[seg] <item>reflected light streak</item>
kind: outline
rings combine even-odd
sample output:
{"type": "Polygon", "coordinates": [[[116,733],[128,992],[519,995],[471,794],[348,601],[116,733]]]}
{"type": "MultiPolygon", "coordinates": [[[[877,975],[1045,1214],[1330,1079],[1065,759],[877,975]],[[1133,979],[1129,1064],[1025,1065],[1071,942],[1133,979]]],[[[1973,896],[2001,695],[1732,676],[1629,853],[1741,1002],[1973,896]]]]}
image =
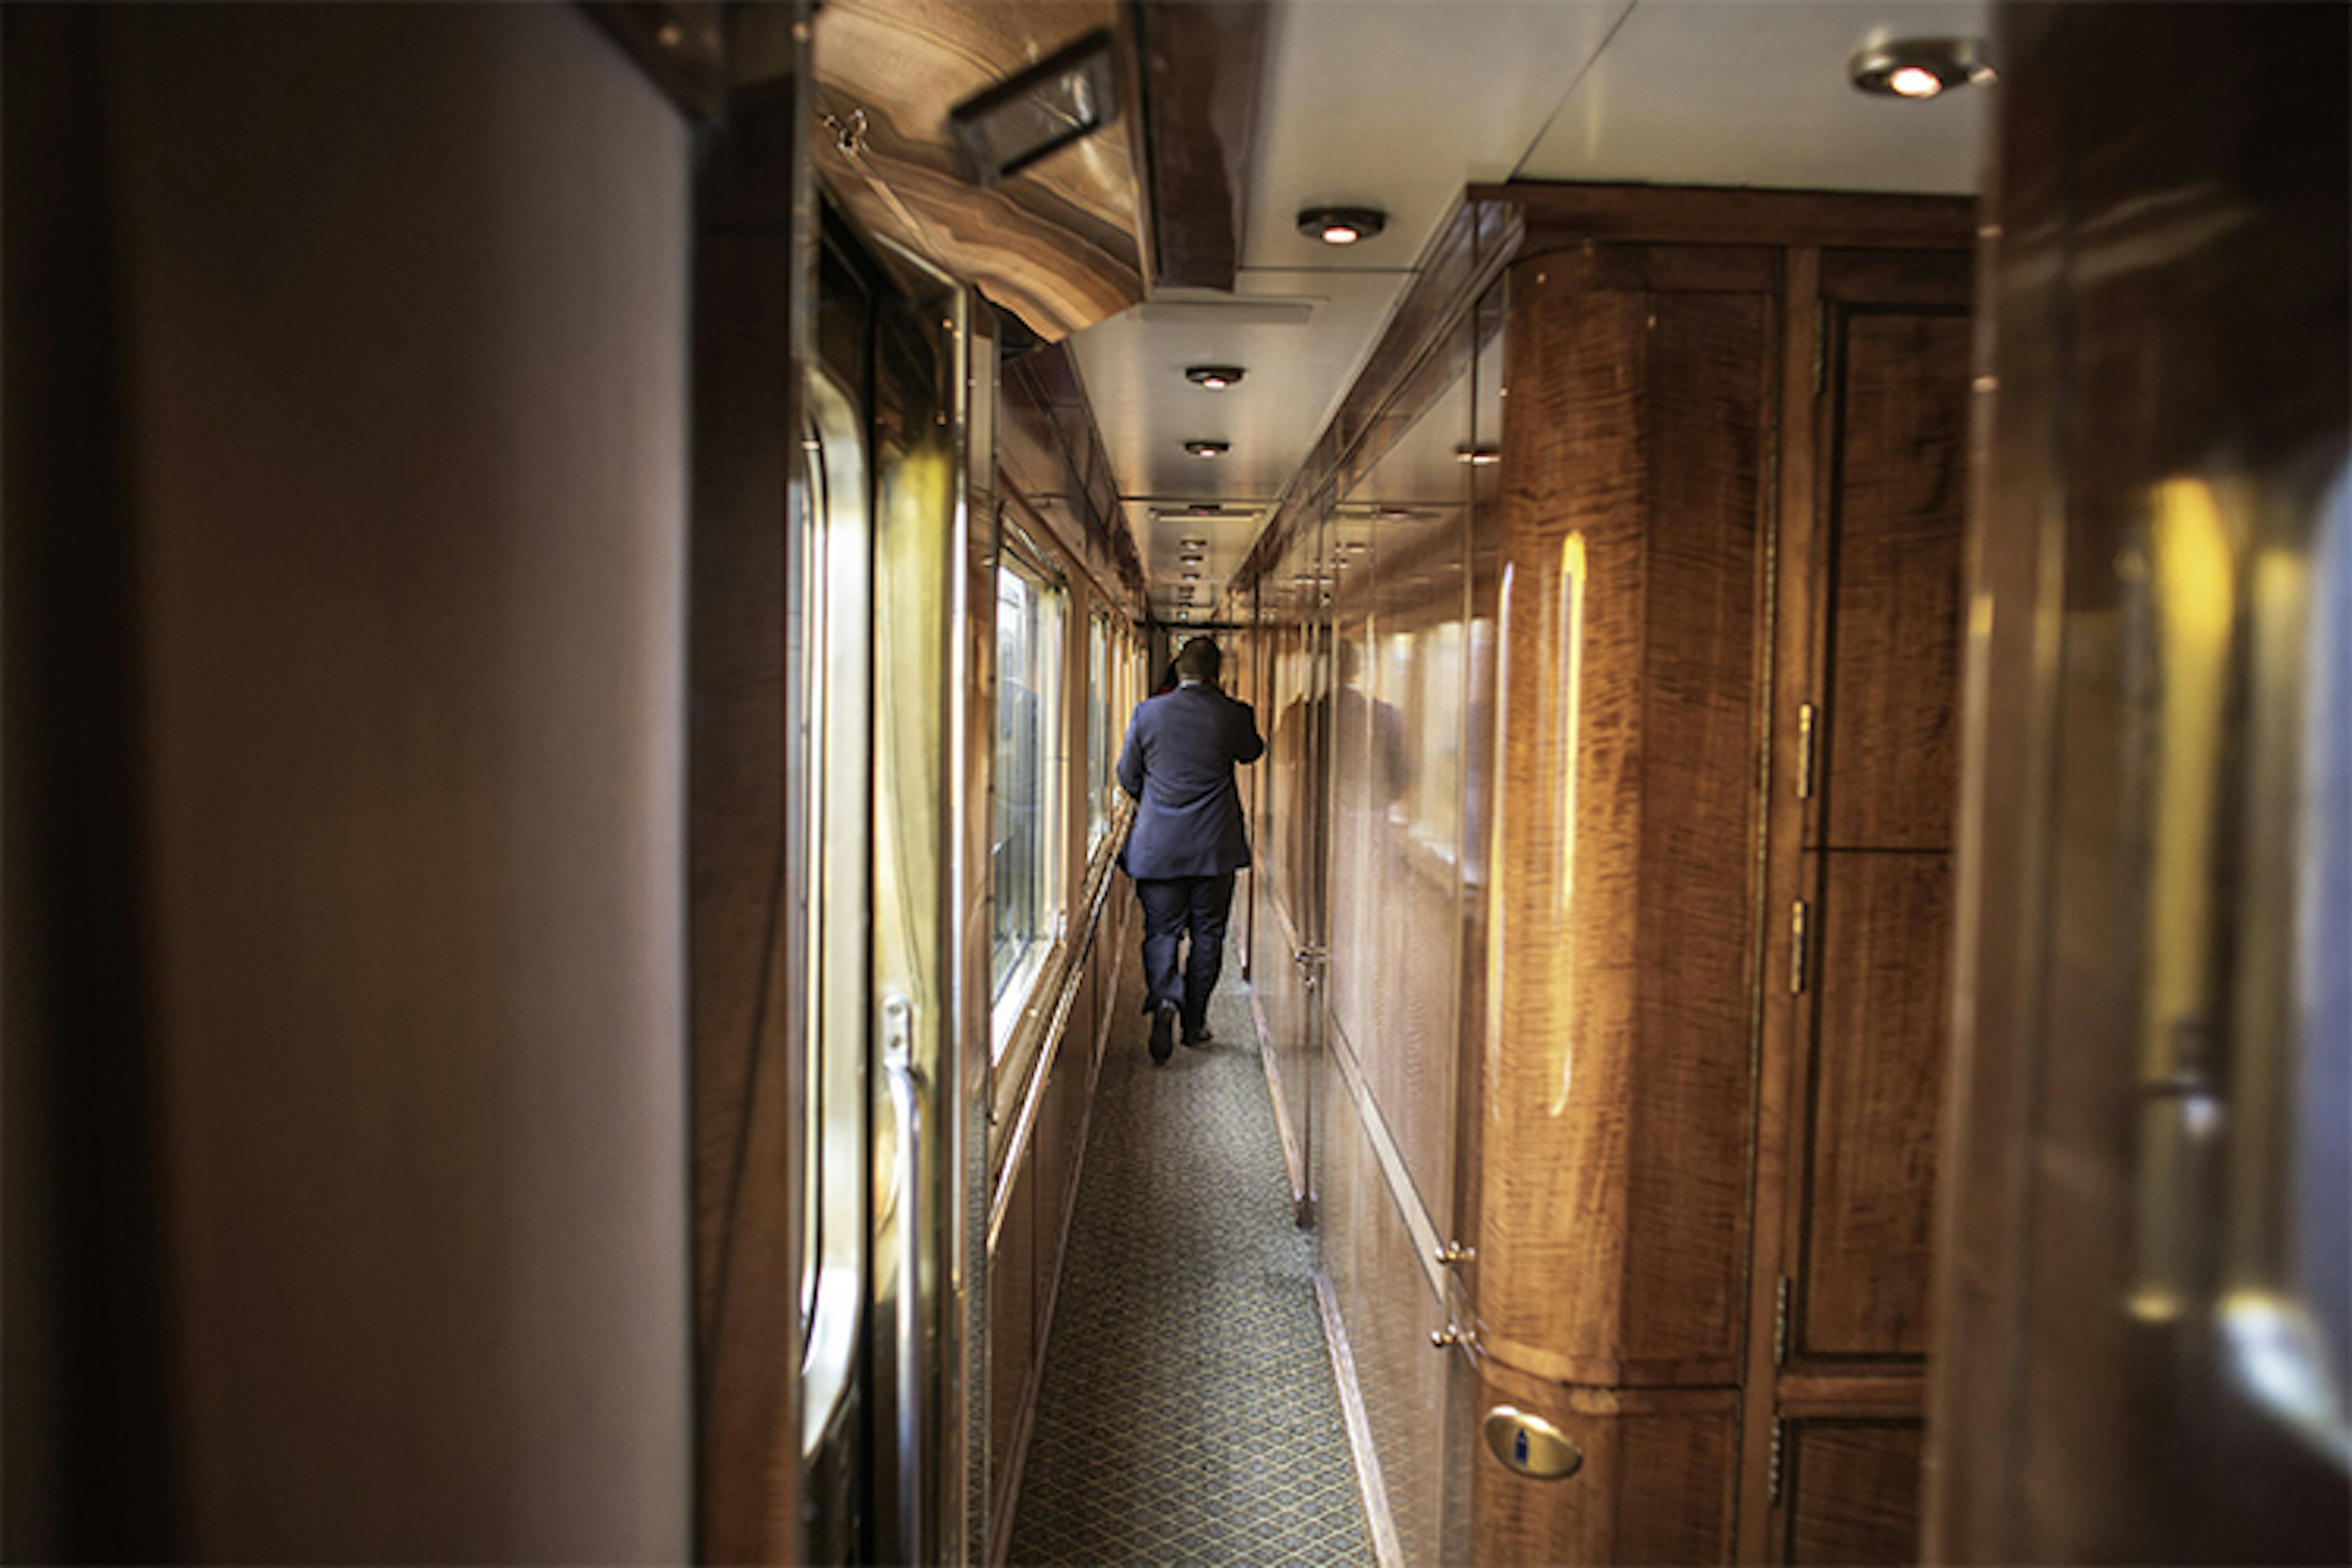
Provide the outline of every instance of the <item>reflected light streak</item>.
{"type": "MultiPolygon", "coordinates": [[[[1580,531],[1571,531],[1563,542],[1560,561],[1554,667],[1561,671],[1561,691],[1551,759],[1561,778],[1558,819],[1560,841],[1557,911],[1560,919],[1564,962],[1571,977],[1576,973],[1573,906],[1580,729],[1581,671],[1587,565],[1585,543],[1580,531]]],[[[1571,1037],[1562,1043],[1559,1087],[1549,1110],[1555,1118],[1566,1110],[1572,1084],[1574,1059],[1571,1037]]]]}
{"type": "MultiPolygon", "coordinates": [[[[1486,945],[1486,1082],[1500,1082],[1500,1045],[1504,1036],[1505,955],[1509,950],[1508,879],[1498,874],[1487,880],[1490,936],[1486,945]]],[[[1501,580],[1496,623],[1494,711],[1498,717],[1510,714],[1512,662],[1510,656],[1515,563],[1505,563],[1501,580]]],[[[1503,867],[1508,805],[1497,783],[1487,824],[1487,860],[1489,867],[1503,867]]],[[[1498,727],[1491,767],[1496,781],[1507,775],[1508,768],[1507,742],[1498,727]]],[[[1499,1096],[1488,1096],[1488,1120],[1498,1120],[1503,1104],[1499,1096]]]]}
{"type": "Polygon", "coordinates": [[[2161,483],[2153,497],[2151,598],[2160,690],[2151,822],[2142,1021],[2137,1279],[2128,1307],[2142,1321],[2165,1321],[2182,1310],[2188,1267],[2183,1225],[2197,1152],[2190,1123],[2197,1100],[2211,1091],[2208,1042],[2218,1021],[2211,1016],[2212,875],[2235,606],[2235,580],[2231,539],[2214,490],[2201,479],[2179,479],[2161,483]]]}
{"type": "Polygon", "coordinates": [[[2221,1334],[2228,1373],[2254,1401],[2273,1410],[2336,1463],[2352,1469],[2352,1433],[2339,1398],[2323,1333],[2301,1306],[2266,1292],[2246,1291],[2225,1297],[2221,1308],[2221,1334]]]}

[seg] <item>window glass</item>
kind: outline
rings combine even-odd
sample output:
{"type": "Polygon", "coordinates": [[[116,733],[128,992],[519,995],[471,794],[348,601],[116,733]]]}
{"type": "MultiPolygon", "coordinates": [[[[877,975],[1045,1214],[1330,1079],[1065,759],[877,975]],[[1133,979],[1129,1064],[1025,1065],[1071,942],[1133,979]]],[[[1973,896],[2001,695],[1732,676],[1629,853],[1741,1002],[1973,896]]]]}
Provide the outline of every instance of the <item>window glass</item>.
{"type": "Polygon", "coordinates": [[[1118,664],[1114,633],[1108,616],[1097,613],[1090,620],[1088,668],[1088,849],[1090,857],[1110,826],[1114,802],[1116,752],[1122,738],[1118,729],[1120,717],[1114,683],[1118,664]]]}
{"type": "Polygon", "coordinates": [[[866,1131],[863,1070],[868,1006],[862,923],[847,915],[864,902],[867,860],[870,647],[870,551],[864,447],[850,401],[830,376],[810,377],[810,419],[803,434],[803,507],[793,536],[793,577],[800,596],[792,616],[788,739],[799,787],[792,830],[804,876],[793,924],[800,942],[801,1037],[804,1057],[804,1229],[802,1281],[803,1447],[814,1450],[845,1402],[855,1370],[865,1271],[866,1131]]]}
{"type": "Polygon", "coordinates": [[[998,571],[995,784],[992,863],[994,906],[992,984],[997,1017],[993,1047],[1000,1054],[1028,989],[1058,932],[1059,858],[1056,853],[1062,767],[1060,707],[1064,595],[1037,571],[1008,552],[998,571]]]}

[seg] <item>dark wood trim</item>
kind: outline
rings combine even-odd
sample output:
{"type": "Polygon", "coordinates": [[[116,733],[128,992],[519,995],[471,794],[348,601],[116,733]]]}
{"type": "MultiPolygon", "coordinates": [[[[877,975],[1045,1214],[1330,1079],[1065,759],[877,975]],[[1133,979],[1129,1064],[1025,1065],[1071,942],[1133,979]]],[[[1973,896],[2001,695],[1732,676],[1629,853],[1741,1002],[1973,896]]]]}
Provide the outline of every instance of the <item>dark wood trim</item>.
{"type": "Polygon", "coordinates": [[[1970,197],[1616,184],[1526,183],[1471,185],[1466,195],[1470,203],[1507,202],[1521,210],[1528,232],[1524,254],[1532,256],[1591,240],[1832,247],[1852,248],[1968,249],[1975,244],[1975,200],[1970,197]]]}
{"type": "Polygon", "coordinates": [[[1797,710],[1811,690],[1811,594],[1819,537],[1814,398],[1811,384],[1821,263],[1819,248],[1799,246],[1785,252],[1780,300],[1773,510],[1771,531],[1770,716],[1766,733],[1765,850],[1759,932],[1757,1100],[1746,1376],[1738,1509],[1735,1528],[1736,1561],[1761,1563],[1769,1550],[1770,1442],[1775,1406],[1777,1287],[1784,1268],[1797,1039],[1785,982],[1790,961],[1788,908],[1801,876],[1804,805],[1796,794],[1799,757],[1797,710]]]}
{"type": "Polygon", "coordinates": [[[1256,88],[1265,37],[1267,7],[1259,0],[1134,0],[1126,10],[1136,36],[1139,109],[1136,139],[1140,176],[1139,224],[1146,235],[1145,266],[1154,286],[1232,289],[1239,265],[1248,167],[1256,115],[1256,88]]]}
{"type": "Polygon", "coordinates": [[[703,125],[721,121],[727,113],[729,79],[725,19],[719,0],[581,0],[582,8],[688,120],[703,125]]]}
{"type": "Polygon", "coordinates": [[[133,452],[140,428],[131,366],[140,338],[125,260],[123,169],[110,149],[123,127],[121,12],[112,7],[0,7],[8,213],[5,234],[5,465],[0,465],[5,707],[5,1224],[8,1317],[5,1486],[0,1486],[0,1555],[11,1561],[169,1561],[201,1550],[184,1493],[193,1459],[181,1358],[188,1310],[172,1296],[162,1117],[165,1077],[156,974],[153,725],[146,710],[148,611],[133,452]]]}
{"type": "Polygon", "coordinates": [[[1973,302],[1974,251],[1911,252],[1899,254],[1863,249],[1825,250],[1822,258],[1821,294],[1825,300],[1878,308],[1946,307],[1958,313],[1968,313],[1973,302]]]}
{"type": "Polygon", "coordinates": [[[696,1554],[699,1562],[793,1561],[800,1551],[800,1302],[803,1058],[779,1008],[790,993],[788,934],[745,945],[726,941],[726,911],[745,905],[775,909],[795,869],[790,865],[787,716],[773,693],[789,680],[783,630],[791,582],[790,493],[799,489],[804,365],[814,355],[814,197],[806,156],[804,51],[796,47],[786,76],[734,93],[726,117],[703,142],[695,175],[696,255],[689,317],[693,397],[689,681],[696,717],[688,755],[688,849],[694,889],[688,918],[696,1302],[696,1554]],[[767,757],[755,799],[729,788],[744,754],[767,757]]]}

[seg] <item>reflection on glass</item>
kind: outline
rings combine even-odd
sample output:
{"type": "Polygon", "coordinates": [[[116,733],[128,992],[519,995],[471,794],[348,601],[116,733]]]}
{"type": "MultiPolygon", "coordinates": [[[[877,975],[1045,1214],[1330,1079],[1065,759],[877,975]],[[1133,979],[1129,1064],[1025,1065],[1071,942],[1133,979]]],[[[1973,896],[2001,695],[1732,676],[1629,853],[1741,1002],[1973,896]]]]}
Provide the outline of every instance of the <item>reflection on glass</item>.
{"type": "Polygon", "coordinates": [[[1110,826],[1113,803],[1115,752],[1119,741],[1114,731],[1119,713],[1112,686],[1114,668],[1114,636],[1108,616],[1098,613],[1090,617],[1088,661],[1088,851],[1090,857],[1110,826]]]}
{"type": "Polygon", "coordinates": [[[803,1448],[814,1450],[836,1415],[851,1382],[864,1286],[866,1124],[863,1078],[867,987],[863,921],[839,914],[864,903],[868,857],[870,626],[870,555],[864,450],[849,400],[828,377],[816,375],[809,382],[811,416],[803,438],[803,504],[794,533],[797,628],[793,677],[799,717],[795,837],[806,871],[802,921],[804,1226],[801,1280],[803,1448]]]}
{"type": "MultiPolygon", "coordinates": [[[[2352,1194],[2352,473],[2339,475],[2318,511],[2318,527],[2307,551],[2264,550],[2252,570],[2253,677],[2251,734],[2251,879],[2274,867],[2293,886],[2256,886],[2241,909],[2284,906],[2294,911],[2282,1016],[2258,1021],[2242,1015],[2231,1093],[2242,1148],[2232,1204],[2231,1279],[2219,1313],[2225,1363],[2239,1389],[2342,1467],[2352,1466],[2352,1253],[2343,1236],[2352,1194]],[[2282,824],[2294,825],[2282,842],[2266,841],[2282,824]]],[[[2240,963],[2242,973],[2265,963],[2259,942],[2240,963]]]]}
{"type": "Polygon", "coordinates": [[[1063,595],[1031,566],[1008,553],[998,572],[995,778],[992,867],[993,902],[992,993],[999,1008],[992,1048],[1001,1056],[1018,1002],[1055,936],[1057,859],[1053,825],[1058,819],[1054,715],[1059,705],[1063,595]]]}

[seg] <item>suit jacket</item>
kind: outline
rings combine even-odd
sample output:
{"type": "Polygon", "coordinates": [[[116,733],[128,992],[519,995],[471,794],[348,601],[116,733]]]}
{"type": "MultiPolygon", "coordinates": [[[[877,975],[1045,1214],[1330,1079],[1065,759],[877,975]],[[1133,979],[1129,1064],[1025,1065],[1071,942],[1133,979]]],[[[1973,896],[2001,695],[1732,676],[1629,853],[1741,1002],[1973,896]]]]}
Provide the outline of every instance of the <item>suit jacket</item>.
{"type": "Polygon", "coordinates": [[[1116,771],[1121,788],[1140,803],[1120,861],[1132,878],[1150,879],[1221,875],[1252,864],[1234,771],[1235,764],[1254,762],[1265,752],[1251,707],[1202,682],[1148,699],[1134,712],[1116,771]]]}

